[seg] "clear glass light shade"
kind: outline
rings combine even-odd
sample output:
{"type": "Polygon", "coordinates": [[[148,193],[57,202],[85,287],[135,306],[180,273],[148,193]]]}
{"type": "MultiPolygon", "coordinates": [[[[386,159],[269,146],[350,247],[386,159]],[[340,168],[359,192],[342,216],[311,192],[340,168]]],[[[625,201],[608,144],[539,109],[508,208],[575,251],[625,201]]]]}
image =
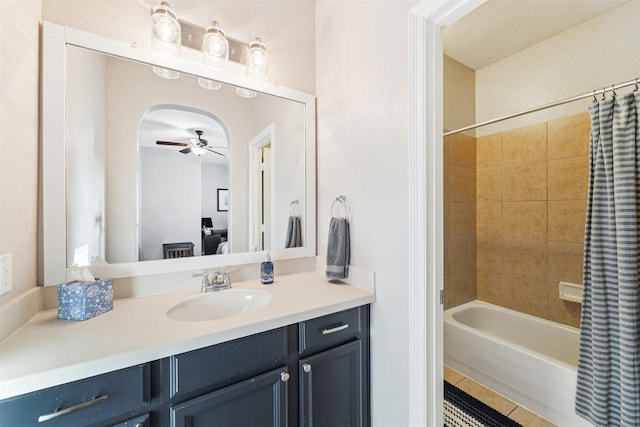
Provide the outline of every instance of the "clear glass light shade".
{"type": "Polygon", "coordinates": [[[221,88],[223,84],[217,81],[203,78],[198,78],[198,83],[202,88],[210,90],[217,90],[221,88]]]}
{"type": "Polygon", "coordinates": [[[171,80],[176,79],[180,77],[180,73],[177,71],[160,67],[156,66],[153,66],[152,69],[154,73],[160,77],[171,80]]]}
{"type": "Polygon", "coordinates": [[[268,54],[266,46],[262,42],[260,38],[256,38],[249,46],[248,52],[247,69],[247,76],[254,79],[262,80],[266,80],[268,68],[268,54]]]}
{"type": "Polygon", "coordinates": [[[239,87],[235,89],[237,94],[238,95],[244,98],[253,98],[257,96],[257,92],[249,89],[239,87]]]}
{"type": "Polygon", "coordinates": [[[181,56],[181,28],[174,12],[165,1],[161,5],[155,6],[151,17],[152,35],[152,47],[158,54],[169,57],[177,57],[181,56]]]}
{"type": "Polygon", "coordinates": [[[207,28],[203,38],[203,45],[202,49],[203,53],[203,63],[205,67],[217,71],[225,71],[228,69],[229,51],[229,43],[224,32],[220,27],[218,22],[214,21],[211,26],[207,28]]]}

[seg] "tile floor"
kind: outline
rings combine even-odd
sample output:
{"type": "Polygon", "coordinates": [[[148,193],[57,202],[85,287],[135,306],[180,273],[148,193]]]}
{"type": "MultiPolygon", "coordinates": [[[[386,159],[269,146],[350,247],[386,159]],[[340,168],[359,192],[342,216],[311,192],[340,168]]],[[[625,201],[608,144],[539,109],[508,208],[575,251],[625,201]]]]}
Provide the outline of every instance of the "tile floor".
{"type": "Polygon", "coordinates": [[[445,380],[496,410],[526,427],[558,427],[552,423],[542,418],[511,401],[499,394],[468,378],[454,370],[445,366],[444,369],[444,376],[445,380]]]}

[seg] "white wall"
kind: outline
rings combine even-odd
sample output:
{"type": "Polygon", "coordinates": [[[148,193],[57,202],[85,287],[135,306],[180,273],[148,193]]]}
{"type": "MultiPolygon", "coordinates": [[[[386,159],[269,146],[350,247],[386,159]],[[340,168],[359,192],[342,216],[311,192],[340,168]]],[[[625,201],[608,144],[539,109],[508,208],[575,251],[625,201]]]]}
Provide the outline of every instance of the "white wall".
{"type": "Polygon", "coordinates": [[[201,252],[201,189],[200,185],[202,177],[200,157],[194,156],[185,156],[170,150],[142,147],[140,153],[140,260],[163,259],[163,243],[194,242],[194,253],[198,256],[201,252]]]}
{"type": "Polygon", "coordinates": [[[202,165],[201,189],[202,199],[202,217],[208,217],[212,218],[212,222],[215,229],[228,229],[228,212],[217,212],[217,189],[222,188],[229,189],[229,169],[226,165],[218,164],[214,164],[203,162],[202,165]]]}
{"type": "MultiPolygon", "coordinates": [[[[466,126],[475,122],[475,71],[445,55],[443,62],[443,100],[444,112],[443,117],[445,130],[453,130],[466,126]]],[[[473,131],[468,134],[474,135],[473,131]]]]}
{"type": "Polygon", "coordinates": [[[0,254],[12,253],[13,257],[13,290],[0,297],[0,303],[8,301],[37,285],[37,189],[38,167],[38,123],[39,21],[41,10],[40,1],[18,0],[2,0],[0,4],[0,254]]]}
{"type": "MultiPolygon", "coordinates": [[[[476,121],[480,122],[542,105],[640,77],[640,0],[634,0],[607,12],[502,60],[476,72],[476,121]]],[[[580,101],[478,129],[477,136],[486,135],[585,111],[591,99],[580,101]]]]}
{"type": "Polygon", "coordinates": [[[410,373],[407,368],[409,347],[408,326],[409,297],[408,292],[409,249],[408,218],[408,131],[409,127],[408,60],[408,33],[409,11],[414,1],[368,1],[344,2],[318,0],[316,11],[316,61],[318,121],[318,253],[325,255],[331,202],[339,195],[346,195],[351,211],[351,244],[352,264],[375,272],[377,302],[371,306],[371,361],[372,423],[374,427],[408,426],[408,386],[410,373]]]}

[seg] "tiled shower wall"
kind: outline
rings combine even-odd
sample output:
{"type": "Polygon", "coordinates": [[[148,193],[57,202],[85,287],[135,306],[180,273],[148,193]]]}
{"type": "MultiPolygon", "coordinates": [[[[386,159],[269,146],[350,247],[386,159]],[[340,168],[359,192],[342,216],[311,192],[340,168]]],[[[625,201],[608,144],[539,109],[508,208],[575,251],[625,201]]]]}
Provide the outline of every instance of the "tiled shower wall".
{"type": "Polygon", "coordinates": [[[476,299],[476,157],[476,141],[475,137],[459,134],[449,136],[444,139],[444,222],[444,280],[445,298],[444,305],[445,309],[476,299]]]}
{"type": "Polygon", "coordinates": [[[589,160],[588,153],[590,122],[588,112],[555,120],[478,138],[476,142],[476,212],[477,254],[476,259],[478,299],[540,317],[575,326],[579,325],[580,305],[558,299],[558,281],[582,283],[582,261],[589,160]]]}

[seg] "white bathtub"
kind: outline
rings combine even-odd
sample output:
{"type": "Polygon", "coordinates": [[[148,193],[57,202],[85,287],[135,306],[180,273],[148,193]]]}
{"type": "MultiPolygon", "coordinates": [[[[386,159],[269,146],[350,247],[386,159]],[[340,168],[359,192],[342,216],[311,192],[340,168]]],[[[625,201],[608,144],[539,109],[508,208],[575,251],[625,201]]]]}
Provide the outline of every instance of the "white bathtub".
{"type": "Polygon", "coordinates": [[[587,421],[575,415],[574,407],[579,339],[579,330],[574,328],[479,301],[474,301],[444,311],[444,362],[448,366],[505,396],[520,405],[562,427],[592,426],[587,421]]]}

